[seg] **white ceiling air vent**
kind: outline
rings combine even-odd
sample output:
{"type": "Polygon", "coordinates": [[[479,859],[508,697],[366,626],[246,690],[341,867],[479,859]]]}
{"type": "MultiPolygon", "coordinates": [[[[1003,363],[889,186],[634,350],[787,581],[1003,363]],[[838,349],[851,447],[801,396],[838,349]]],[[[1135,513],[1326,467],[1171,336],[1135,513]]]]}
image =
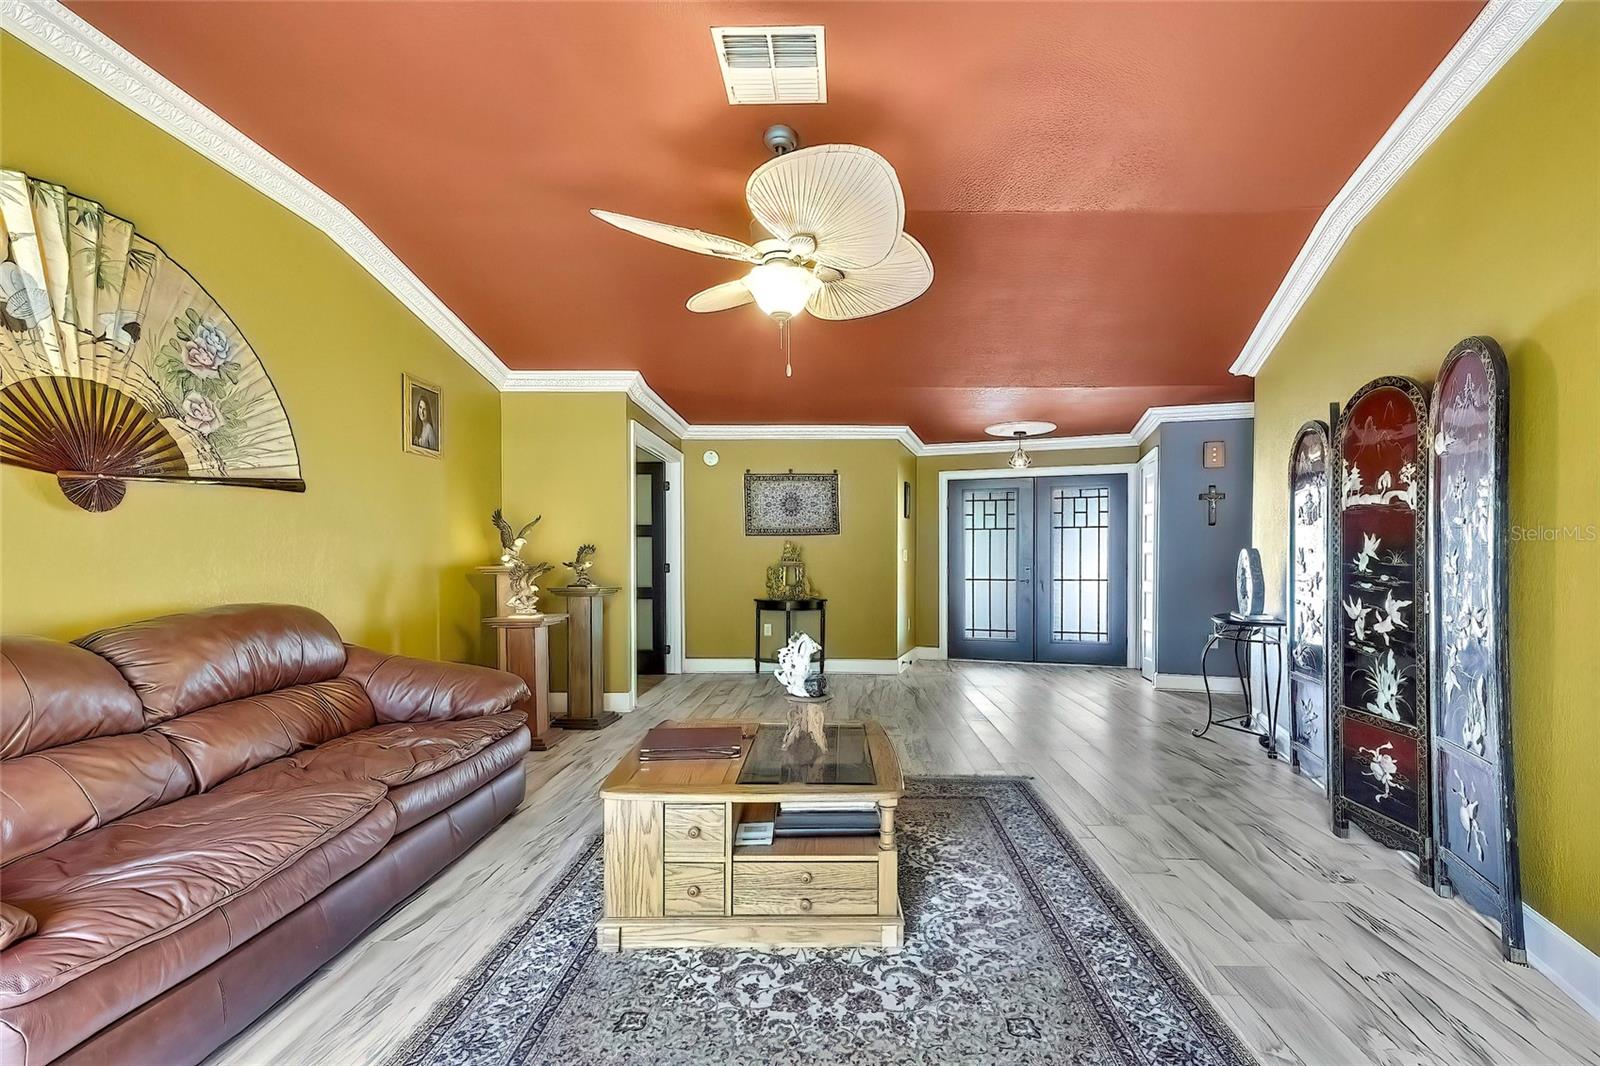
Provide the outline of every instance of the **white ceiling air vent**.
{"type": "Polygon", "coordinates": [[[712,27],[711,32],[729,103],[734,104],[781,104],[826,103],[824,30],[822,26],[794,26],[790,27],[712,27]]]}

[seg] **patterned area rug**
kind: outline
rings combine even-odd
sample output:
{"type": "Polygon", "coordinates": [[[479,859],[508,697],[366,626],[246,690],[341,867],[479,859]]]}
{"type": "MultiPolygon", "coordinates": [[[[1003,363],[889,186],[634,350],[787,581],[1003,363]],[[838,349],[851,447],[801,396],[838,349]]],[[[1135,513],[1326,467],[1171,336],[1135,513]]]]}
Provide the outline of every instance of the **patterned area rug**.
{"type": "Polygon", "coordinates": [[[905,950],[655,950],[603,955],[595,949],[594,925],[601,912],[602,866],[598,840],[567,870],[551,892],[446,999],[392,1060],[391,1064],[619,1064],[753,1066],[782,1062],[841,1064],[1251,1064],[1249,1053],[1024,782],[1011,777],[910,778],[899,814],[901,895],[906,917],[905,950]]]}

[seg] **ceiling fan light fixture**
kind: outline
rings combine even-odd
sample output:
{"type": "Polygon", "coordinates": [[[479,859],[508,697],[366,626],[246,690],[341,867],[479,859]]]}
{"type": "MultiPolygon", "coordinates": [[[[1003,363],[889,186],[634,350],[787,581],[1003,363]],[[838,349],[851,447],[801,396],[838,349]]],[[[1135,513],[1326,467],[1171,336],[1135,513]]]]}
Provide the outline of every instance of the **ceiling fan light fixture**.
{"type": "Polygon", "coordinates": [[[766,314],[776,319],[786,320],[803,311],[807,303],[822,284],[814,273],[794,262],[781,260],[757,265],[744,280],[759,308],[766,314]]]}

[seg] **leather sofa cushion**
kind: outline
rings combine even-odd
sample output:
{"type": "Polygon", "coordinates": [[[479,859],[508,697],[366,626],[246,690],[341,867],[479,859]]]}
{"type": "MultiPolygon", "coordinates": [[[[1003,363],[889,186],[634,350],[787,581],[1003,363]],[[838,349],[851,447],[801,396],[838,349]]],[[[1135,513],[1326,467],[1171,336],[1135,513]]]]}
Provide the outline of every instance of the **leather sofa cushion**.
{"type": "Polygon", "coordinates": [[[0,951],[35,932],[37,928],[37,923],[32,914],[8,902],[0,901],[0,951]]]}
{"type": "Polygon", "coordinates": [[[195,781],[187,762],[164,736],[149,731],[127,735],[99,737],[4,761],[0,766],[0,860],[7,864],[4,889],[8,898],[12,895],[9,864],[129,814],[176,800],[195,792],[195,781]]]}
{"type": "Polygon", "coordinates": [[[294,686],[328,680],[338,675],[345,665],[344,645],[330,621],[311,609],[289,605],[254,604],[228,606],[167,616],[100,631],[75,642],[113,664],[137,693],[144,707],[147,724],[160,723],[205,707],[294,686]]]}
{"type": "Polygon", "coordinates": [[[321,781],[377,782],[392,789],[429,776],[470,759],[495,742],[525,726],[525,716],[519,711],[455,721],[385,724],[353,733],[300,753],[273,762],[229,780],[214,792],[219,795],[246,792],[262,793],[302,787],[321,781]]]}
{"type": "Polygon", "coordinates": [[[93,737],[136,732],[145,727],[138,697],[114,667],[98,656],[74,645],[35,637],[18,636],[0,639],[0,758],[10,758],[93,737]]]}
{"type": "Polygon", "coordinates": [[[429,775],[391,788],[388,800],[395,808],[397,817],[396,834],[408,830],[471,794],[519,764],[530,749],[530,733],[524,724],[464,761],[429,775]]]}
{"type": "MultiPolygon", "coordinates": [[[[246,897],[247,892],[361,821],[381,803],[384,813],[373,854],[393,831],[393,813],[381,786],[366,782],[324,782],[284,792],[194,796],[134,815],[13,863],[5,872],[5,898],[37,918],[38,931],[5,951],[0,971],[0,1011],[38,998],[126,954],[168,936],[226,904],[240,917],[226,922],[239,940],[291,910],[319,889],[320,872],[281,901],[246,897]]],[[[161,990],[146,987],[145,996],[161,990]]]]}
{"type": "Polygon", "coordinates": [[[359,681],[372,699],[378,723],[435,721],[506,712],[530,695],[526,684],[514,675],[487,667],[434,661],[376,652],[356,645],[347,645],[346,675],[359,681]]]}
{"type": "Polygon", "coordinates": [[[208,790],[230,778],[278,758],[374,725],[374,709],[363,688],[349,677],[297,686],[207,708],[153,727],[155,731],[167,736],[193,767],[200,790],[208,790]]]}

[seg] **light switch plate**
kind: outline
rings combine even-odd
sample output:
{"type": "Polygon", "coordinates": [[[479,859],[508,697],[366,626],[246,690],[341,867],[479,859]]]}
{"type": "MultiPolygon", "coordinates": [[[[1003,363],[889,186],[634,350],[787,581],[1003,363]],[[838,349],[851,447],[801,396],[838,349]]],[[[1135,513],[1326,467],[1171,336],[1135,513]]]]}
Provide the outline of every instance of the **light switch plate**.
{"type": "Polygon", "coordinates": [[[1225,443],[1221,441],[1208,441],[1203,443],[1203,468],[1208,469],[1220,469],[1225,467],[1225,443]]]}

